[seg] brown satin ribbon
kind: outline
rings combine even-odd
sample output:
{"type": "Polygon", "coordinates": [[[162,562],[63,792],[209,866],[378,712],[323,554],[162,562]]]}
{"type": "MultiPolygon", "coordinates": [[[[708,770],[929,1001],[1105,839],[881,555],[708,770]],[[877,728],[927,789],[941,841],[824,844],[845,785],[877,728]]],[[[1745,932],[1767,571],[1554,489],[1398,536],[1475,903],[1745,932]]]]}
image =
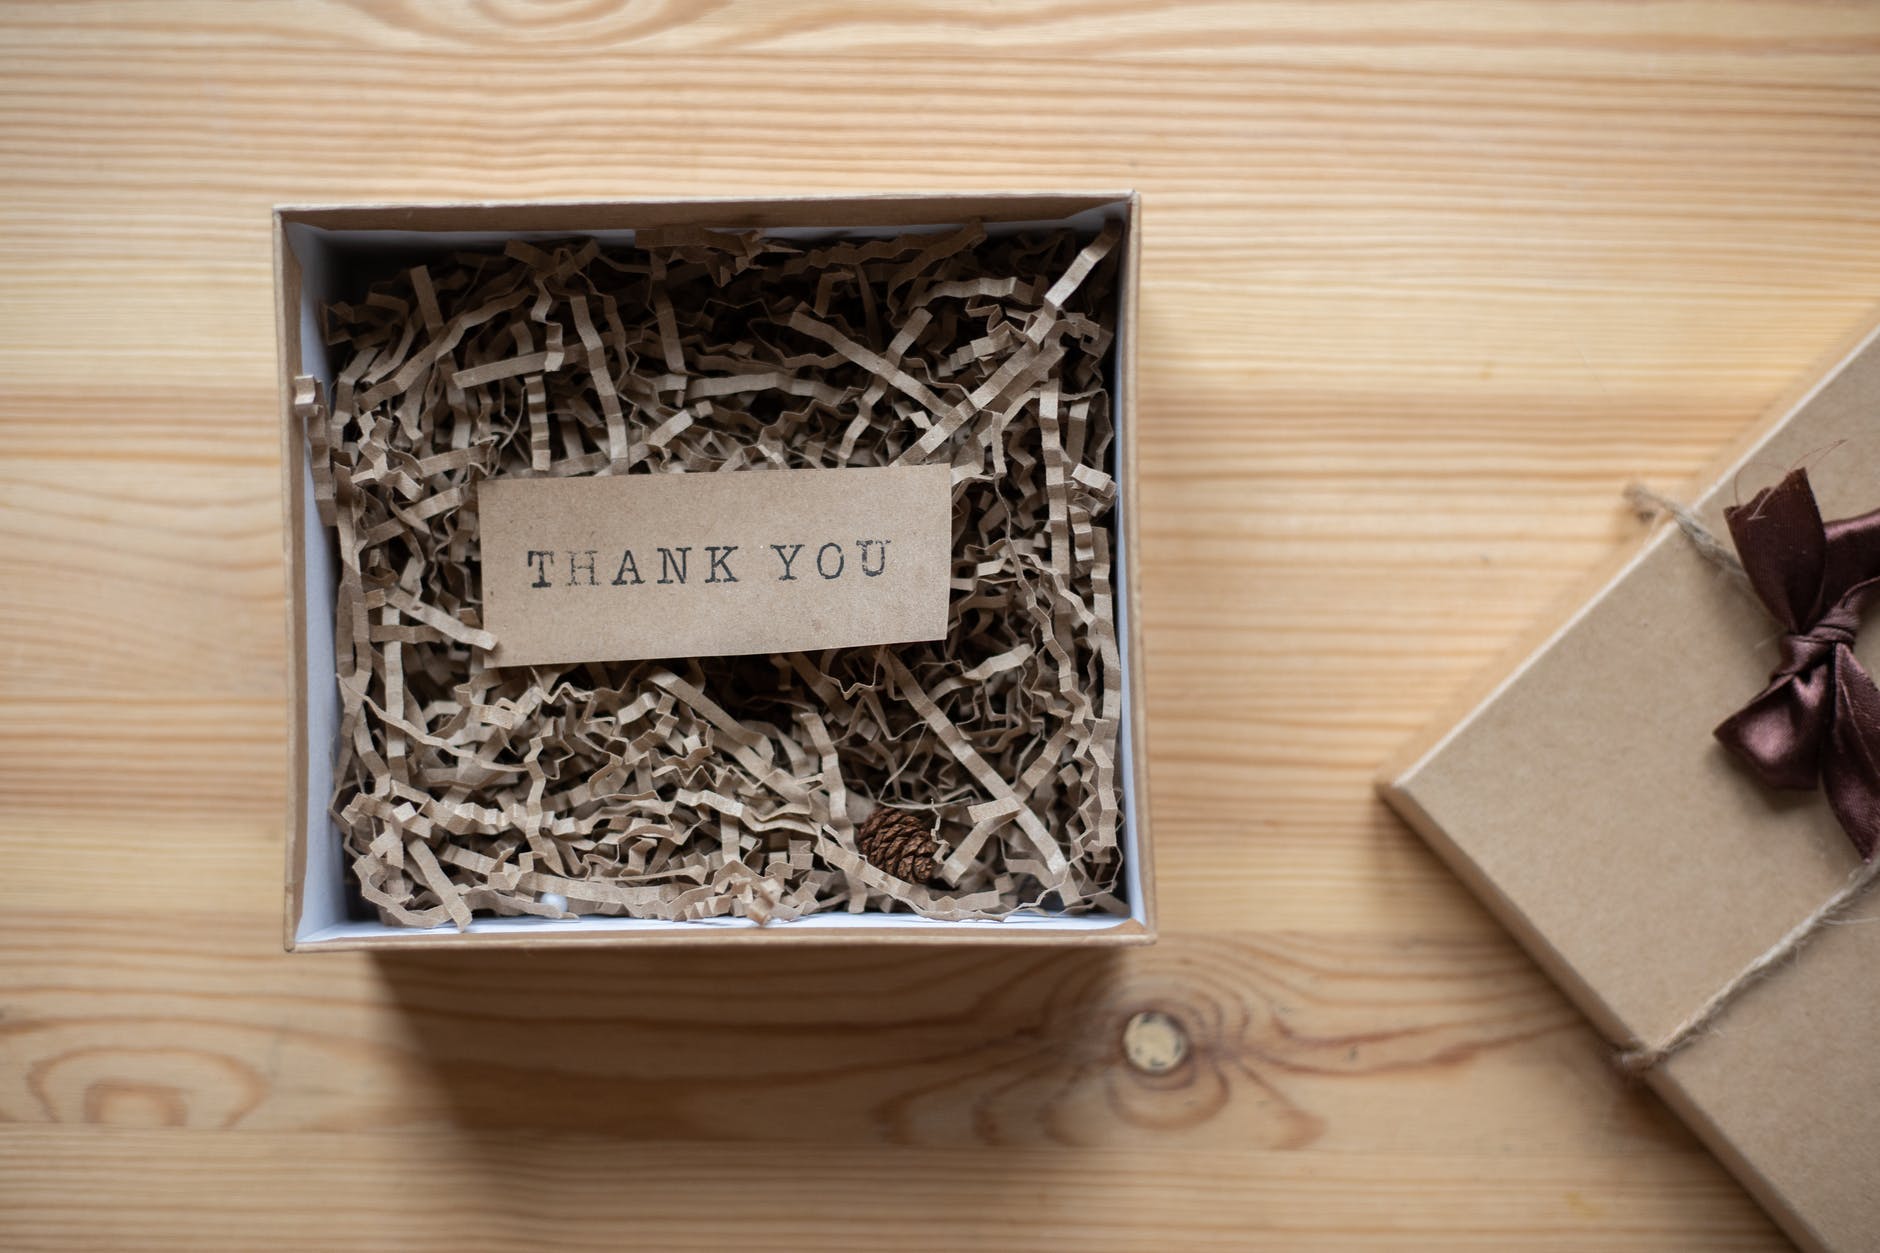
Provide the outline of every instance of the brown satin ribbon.
{"type": "Polygon", "coordinates": [[[1725,518],[1743,567],[1758,597],[1784,629],[1781,661],[1765,690],[1715,729],[1715,737],[1739,756],[1766,786],[1797,790],[1824,789],[1831,808],[1864,861],[1872,859],[1880,843],[1880,689],[1852,652],[1863,609],[1880,591],[1880,510],[1824,524],[1805,470],[1797,470],[1744,505],[1726,509],[1725,518]]]}

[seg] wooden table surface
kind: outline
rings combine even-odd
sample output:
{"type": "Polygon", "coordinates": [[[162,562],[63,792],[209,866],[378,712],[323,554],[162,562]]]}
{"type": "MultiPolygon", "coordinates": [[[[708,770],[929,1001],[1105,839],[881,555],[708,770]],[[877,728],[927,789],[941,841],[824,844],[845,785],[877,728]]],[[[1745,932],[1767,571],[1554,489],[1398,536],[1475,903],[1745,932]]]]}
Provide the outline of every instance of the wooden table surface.
{"type": "Polygon", "coordinates": [[[988,4],[552,3],[10,4],[0,11],[0,1097],[0,1248],[774,1248],[1777,1249],[1783,1237],[1655,1099],[1614,1079],[1583,1020],[1370,790],[1373,767],[1631,528],[1618,494],[1631,477],[1671,487],[1710,458],[1880,299],[1880,8],[1813,4],[988,4]],[[1120,185],[1145,194],[1140,422],[1145,602],[1162,943],[1126,954],[827,952],[373,958],[282,954],[283,604],[268,211],[274,202],[1120,185]],[[1145,1007],[1173,1014],[1193,1036],[1193,1062],[1158,1080],[1122,1063],[1120,1025],[1145,1007]]]}

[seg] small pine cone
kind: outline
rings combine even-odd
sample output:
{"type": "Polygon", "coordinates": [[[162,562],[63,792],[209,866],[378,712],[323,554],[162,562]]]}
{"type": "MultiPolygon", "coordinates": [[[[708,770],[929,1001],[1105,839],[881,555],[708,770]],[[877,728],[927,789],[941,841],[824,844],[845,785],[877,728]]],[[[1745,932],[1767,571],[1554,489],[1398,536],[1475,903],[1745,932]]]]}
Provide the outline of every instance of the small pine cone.
{"type": "Polygon", "coordinates": [[[937,867],[938,844],[921,818],[911,813],[880,805],[862,822],[857,835],[857,845],[863,857],[871,864],[897,878],[916,883],[932,879],[937,867]]]}

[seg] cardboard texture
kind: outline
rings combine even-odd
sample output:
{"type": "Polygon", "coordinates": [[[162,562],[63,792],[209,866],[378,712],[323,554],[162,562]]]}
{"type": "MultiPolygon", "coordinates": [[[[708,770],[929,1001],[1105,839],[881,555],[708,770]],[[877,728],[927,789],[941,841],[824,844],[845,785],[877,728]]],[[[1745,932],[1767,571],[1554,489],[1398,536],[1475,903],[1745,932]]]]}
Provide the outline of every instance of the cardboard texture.
{"type": "MultiPolygon", "coordinates": [[[[1661,523],[1540,646],[1524,650],[1459,720],[1445,720],[1384,774],[1380,790],[1505,922],[1618,1049],[1655,1042],[1839,888],[1859,862],[1822,795],[1763,789],[1712,738],[1712,728],[1762,690],[1776,662],[1777,627],[1754,600],[1700,556],[1677,527],[1661,523]]],[[[1880,1250],[1880,994],[1880,891],[1871,891],[1791,960],[1745,991],[1712,1026],[1645,1076],[1804,1248],[1880,1250]]],[[[1694,512],[1714,534],[1727,535],[1721,511],[1806,464],[1825,518],[1847,517],[1880,506],[1880,338],[1870,331],[1797,401],[1782,408],[1694,494],[1694,512]]],[[[1870,621],[1855,650],[1869,670],[1880,664],[1880,631],[1870,621]]]]}
{"type": "MultiPolygon", "coordinates": [[[[282,366],[283,460],[290,605],[290,832],[287,879],[287,943],[290,948],[330,949],[395,945],[543,945],[576,942],[686,943],[736,941],[872,941],[913,944],[956,941],[1129,944],[1153,939],[1153,891],[1147,842],[1145,772],[1141,752],[1140,640],[1129,569],[1135,547],[1133,423],[1134,395],[1130,350],[1134,340],[1135,274],[1139,243],[1135,227],[1136,199],[1131,193],[1044,195],[911,196],[753,201],[690,201],[564,205],[370,206],[276,210],[276,251],[282,366]],[[319,310],[323,304],[361,289],[360,275],[378,275],[462,248],[501,246],[535,266],[579,265],[581,259],[560,251],[552,258],[529,244],[586,235],[603,247],[634,243],[635,232],[658,231],[667,248],[704,248],[707,264],[718,246],[699,231],[761,228],[770,238],[817,243],[848,238],[878,239],[905,230],[935,234],[932,255],[941,255],[978,233],[960,224],[981,221],[988,236],[1047,227],[1068,228],[1087,241],[1083,255],[1044,297],[1047,315],[1099,257],[1114,250],[1122,261],[1115,274],[1116,324],[1108,385],[1113,401],[1114,439],[1104,473],[1068,465],[1055,441],[1081,439],[1081,418],[1075,410],[1061,418],[1047,395],[1044,407],[1044,472],[1052,487],[1051,551],[1062,553],[1074,539],[1081,553],[1094,551],[1103,623],[1114,622],[1114,642],[1106,626],[1103,642],[1121,679],[1114,767],[1114,812],[1105,818],[1117,828],[1122,858],[1121,902],[1096,913],[1039,912],[980,922],[997,900],[991,892],[929,901],[924,889],[882,882],[883,876],[811,829],[821,855],[836,861],[855,888],[865,879],[873,891],[891,887],[896,897],[932,914],[854,912],[795,915],[788,900],[756,901],[775,920],[759,928],[752,917],[704,917],[686,907],[667,917],[617,916],[652,887],[597,888],[525,868],[520,885],[526,891],[550,892],[553,903],[504,897],[495,903],[544,915],[536,917],[468,917],[461,894],[446,890],[445,871],[421,840],[385,849],[390,873],[437,885],[449,909],[430,909],[412,921],[431,927],[447,915],[463,929],[415,930],[361,918],[347,908],[340,834],[325,807],[334,787],[334,738],[340,724],[335,695],[334,593],[337,582],[330,526],[335,518],[334,482],[323,469],[324,439],[338,427],[325,422],[325,392],[334,385],[319,310]],[[1067,474],[1075,467],[1079,490],[1115,491],[1108,527],[1094,534],[1089,519],[1073,497],[1068,517],[1063,510],[1067,474]],[[599,916],[570,917],[568,909],[599,916]]],[[[936,564],[918,550],[935,527],[922,511],[936,500],[940,516],[940,579],[946,580],[947,465],[918,465],[989,402],[1015,373],[991,378],[970,403],[928,410],[939,419],[905,451],[903,466],[854,473],[916,475],[913,488],[851,493],[845,502],[800,502],[794,513],[775,499],[787,480],[850,472],[821,469],[808,476],[780,468],[705,475],[638,476],[629,481],[637,488],[658,477],[725,480],[731,489],[753,486],[731,480],[771,480],[765,500],[693,502],[691,510],[663,500],[654,511],[668,524],[708,527],[714,534],[696,546],[723,542],[716,533],[727,521],[768,515],[766,527],[799,514],[848,528],[846,563],[875,567],[884,551],[857,552],[856,541],[879,536],[854,524],[863,513],[879,521],[885,509],[911,528],[906,545],[896,536],[891,559],[864,582],[886,583],[905,554],[910,575],[936,564]],[[930,493],[920,475],[935,479],[930,493]]],[[[886,653],[886,679],[931,736],[920,751],[949,755],[990,801],[975,810],[975,840],[996,826],[1013,824],[1035,854],[1039,874],[1060,879],[1066,872],[1056,834],[1030,813],[1021,798],[1034,779],[1007,777],[977,754],[938,703],[945,695],[925,690],[922,678],[886,653]]],[[[355,652],[368,637],[387,640],[383,666],[397,696],[396,650],[439,638],[484,649],[517,625],[483,631],[473,616],[439,611],[396,586],[370,592],[361,603],[375,616],[370,625],[354,610],[347,647],[355,652]]],[[[944,633],[920,618],[933,608],[916,585],[893,611],[843,601],[824,619],[799,604],[795,623],[784,601],[731,619],[768,618],[766,630],[802,629],[816,641],[788,647],[822,647],[837,640],[839,630],[862,629],[874,639],[932,639],[944,633]]],[[[590,531],[597,554],[610,544],[620,549],[640,541],[611,534],[614,521],[631,530],[640,523],[614,505],[594,514],[589,502],[535,497],[514,503],[529,521],[515,536],[546,523],[563,536],[578,524],[610,532],[590,531]]],[[[831,350],[873,374],[885,386],[906,391],[919,386],[893,363],[848,340],[806,309],[792,317],[791,329],[824,341],[831,350]]],[[[450,385],[468,387],[515,373],[535,359],[552,360],[567,351],[586,352],[596,362],[599,350],[576,314],[583,347],[564,349],[560,336],[512,350],[519,355],[458,368],[450,385]]],[[[370,474],[398,480],[405,497],[413,490],[409,475],[467,464],[477,456],[474,449],[437,450],[420,463],[395,453],[389,463],[369,436],[370,474]]],[[[721,718],[708,699],[677,675],[661,670],[646,697],[660,708],[672,707],[684,718],[721,718]]],[[[624,478],[539,480],[525,478],[491,482],[494,500],[517,488],[533,491],[615,491],[624,478]]],[[[556,620],[567,621],[566,610],[537,617],[535,638],[526,624],[515,638],[563,655],[593,647],[571,645],[572,628],[556,640],[556,620]]],[[[617,656],[704,656],[708,650],[745,651],[735,638],[673,649],[680,640],[669,634],[661,644],[617,656]]],[[[599,465],[628,453],[627,433],[610,411],[599,465]]],[[[973,875],[970,846],[953,850],[944,871],[950,884],[973,875]]],[[[534,391],[528,399],[535,470],[541,470],[545,449],[534,391]]],[[[667,363],[685,349],[672,338],[672,324],[663,312],[660,333],[667,363]]],[[[1017,650],[985,662],[986,674],[1024,664],[1017,650]]],[[[365,383],[384,389],[402,385],[403,377],[384,379],[390,363],[365,376],[365,383]]],[[[530,825],[548,820],[533,795],[518,820],[530,825]]],[[[847,580],[835,576],[836,558],[825,553],[821,582],[833,587],[847,580]]],[[[640,574],[656,585],[658,556],[643,553],[640,574]]],[[[999,296],[1001,288],[972,284],[956,297],[999,296]]],[[[1031,361],[1047,364],[1036,338],[1012,369],[1031,361]]],[[[453,817],[448,800],[438,800],[438,822],[467,820],[470,810],[453,817]]],[[[438,508],[428,502],[400,525],[421,525],[438,508]]],[[[844,841],[856,811],[830,815],[844,841]]],[[[443,846],[439,856],[457,856],[460,869],[480,855],[443,846]]],[[[572,550],[584,558],[586,546],[557,539],[563,564],[572,550]]],[[[819,547],[806,542],[798,562],[813,564],[819,547]]],[[[622,555],[614,551],[601,583],[616,575],[622,555]]],[[[697,632],[707,620],[689,610],[681,615],[697,632]]],[[[417,302],[434,315],[428,286],[421,286],[417,302]]],[[[733,847],[737,831],[722,822],[727,850],[733,847]]],[[[517,574],[530,572],[526,545],[521,551],[517,574]]],[[[676,422],[654,433],[655,439],[671,439],[676,422]]],[[[752,639],[750,651],[769,652],[773,645],[752,639]]],[[[807,854],[791,843],[790,863],[807,854]]],[[[959,491],[961,469],[953,467],[953,490],[959,491]]],[[[937,594],[943,611],[947,602],[944,581],[937,594]]],[[[606,594],[612,587],[592,586],[583,590],[606,594]]],[[[635,444],[630,455],[639,456],[649,446],[635,444]]],[[[773,541],[753,535],[750,547],[773,541]]],[[[1103,770],[1112,769],[1107,753],[1100,760],[1103,770]]],[[[687,579],[687,589],[709,590],[687,579]]],[[[488,887],[473,889],[491,900],[488,887]]],[[[394,732],[392,750],[405,732],[394,732]]],[[[523,585],[511,591],[543,591],[523,585]]],[[[459,494],[455,487],[436,501],[459,494]]]]}
{"type": "Polygon", "coordinates": [[[485,627],[497,640],[490,662],[498,666],[800,651],[945,638],[951,568],[951,472],[946,464],[869,468],[490,480],[479,485],[485,627]]]}

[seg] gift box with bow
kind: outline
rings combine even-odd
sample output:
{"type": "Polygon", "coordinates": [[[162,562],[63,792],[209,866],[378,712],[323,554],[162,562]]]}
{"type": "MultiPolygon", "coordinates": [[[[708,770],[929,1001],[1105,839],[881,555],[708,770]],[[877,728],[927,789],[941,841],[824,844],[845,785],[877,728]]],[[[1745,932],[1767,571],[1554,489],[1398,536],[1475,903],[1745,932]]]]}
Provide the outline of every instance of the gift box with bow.
{"type": "Polygon", "coordinates": [[[1635,1071],[1667,1101],[1801,1245],[1814,1249],[1880,1249],[1880,897],[1875,846],[1880,837],[1880,697],[1870,675],[1880,661],[1880,630],[1860,620],[1880,590],[1880,331],[1871,332],[1701,479],[1677,525],[1665,521],[1595,578],[1591,592],[1484,680],[1460,716],[1431,729],[1382,775],[1381,791],[1512,930],[1635,1071]]]}

